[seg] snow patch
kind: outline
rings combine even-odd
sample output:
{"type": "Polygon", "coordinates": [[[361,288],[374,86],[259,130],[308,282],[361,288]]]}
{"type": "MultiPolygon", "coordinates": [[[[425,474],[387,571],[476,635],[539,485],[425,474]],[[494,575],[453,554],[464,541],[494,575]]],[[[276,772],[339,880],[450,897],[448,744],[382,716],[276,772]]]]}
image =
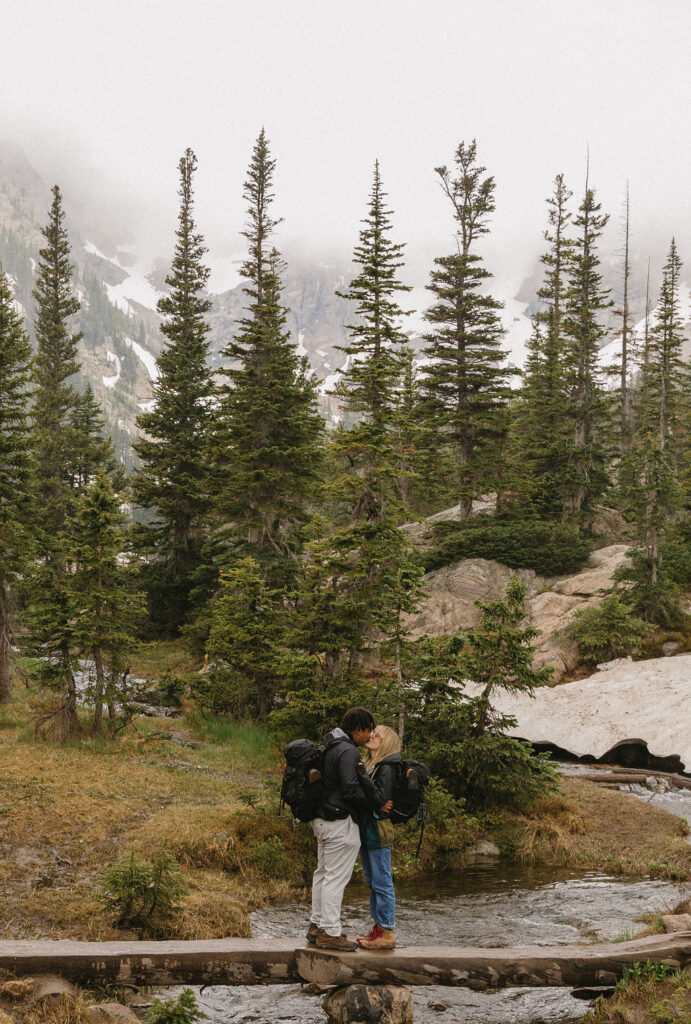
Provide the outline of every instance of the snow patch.
{"type": "Polygon", "coordinates": [[[157,400],[153,399],[137,402],[139,409],[146,413],[152,413],[156,405],[156,401],[157,400]]]}
{"type": "Polygon", "coordinates": [[[137,342],[126,336],[125,341],[126,347],[131,347],[137,356],[144,365],[151,380],[153,381],[157,380],[160,374],[155,357],[137,342]]]}
{"type": "Polygon", "coordinates": [[[303,343],[304,338],[304,334],[301,330],[298,335],[298,340],[296,348],[296,351],[299,356],[307,356],[308,352],[303,343]]]}
{"type": "Polygon", "coordinates": [[[119,357],[114,353],[110,351],[107,351],[106,355],[109,362],[115,363],[115,374],[111,376],[103,376],[102,379],[103,383],[106,388],[113,388],[117,383],[121,375],[121,363],[119,357]]]}

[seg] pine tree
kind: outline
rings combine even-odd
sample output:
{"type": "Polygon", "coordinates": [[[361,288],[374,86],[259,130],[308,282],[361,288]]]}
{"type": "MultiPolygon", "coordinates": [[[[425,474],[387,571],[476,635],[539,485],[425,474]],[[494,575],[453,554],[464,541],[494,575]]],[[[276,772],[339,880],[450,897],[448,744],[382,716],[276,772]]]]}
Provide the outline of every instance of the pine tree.
{"type": "Polygon", "coordinates": [[[93,732],[101,731],[104,700],[113,708],[117,696],[113,682],[126,663],[136,642],[135,631],[142,617],[144,606],[143,596],[135,590],[133,569],[120,561],[125,542],[125,519],[108,473],[103,468],[86,487],[78,500],[74,526],[70,542],[70,559],[74,569],[67,582],[71,618],[74,624],[72,632],[72,656],[93,660],[95,672],[93,732]]]}
{"type": "Polygon", "coordinates": [[[565,483],[568,477],[569,430],[564,359],[564,313],[567,269],[573,246],[568,236],[570,216],[567,206],[571,194],[561,174],[556,176],[553,194],[547,201],[549,208],[549,224],[544,234],[550,249],[540,258],[545,270],[545,277],[538,294],[541,305],[534,319],[522,387],[515,405],[511,443],[513,471],[517,499],[522,512],[526,507],[541,519],[561,519],[565,483]]]}
{"type": "Polygon", "coordinates": [[[303,543],[309,503],[315,493],[320,476],[321,439],[323,423],[317,409],[317,383],[305,358],[301,358],[285,326],[287,311],[281,300],[281,257],[269,240],[280,221],[270,215],[275,160],[271,158],[268,141],[263,128],[254,147],[243,191],[249,219],[244,235],[248,243],[248,254],[242,268],[248,305],[237,335],[221,353],[231,364],[223,371],[228,381],[221,394],[218,430],[214,445],[214,467],[216,475],[216,554],[220,564],[230,565],[238,553],[256,559],[278,588],[293,577],[303,543]],[[224,548],[224,539],[231,537],[231,552],[224,548]]]}
{"type": "Polygon", "coordinates": [[[157,361],[159,375],[154,385],[155,406],[152,411],[141,415],[136,422],[145,435],[133,446],[142,466],[134,481],[134,498],[141,507],[154,510],[154,522],[146,532],[145,543],[151,552],[148,580],[151,615],[159,630],[166,635],[174,634],[189,615],[189,589],[201,559],[210,503],[207,455],[207,445],[213,419],[214,382],[208,362],[208,323],[205,317],[212,305],[205,290],[210,270],[202,263],[206,248],[194,222],[192,180],[198,161],[190,148],[179,161],[181,200],[174,257],[166,282],[171,292],[159,300],[158,309],[164,318],[161,328],[167,343],[157,361]]]}
{"type": "Polygon", "coordinates": [[[682,466],[682,453],[680,449],[680,428],[689,406],[688,393],[691,376],[682,356],[684,337],[678,291],[682,264],[673,238],[669,250],[653,325],[649,333],[646,358],[642,370],[636,414],[636,429],[626,460],[624,476],[629,481],[628,506],[635,523],[634,536],[640,547],[631,553],[632,569],[623,571],[622,576],[635,584],[630,596],[636,609],[644,613],[647,618],[666,624],[678,613],[670,571],[662,558],[661,543],[670,535],[683,512],[684,501],[679,479],[682,466]]]}
{"type": "Polygon", "coordinates": [[[623,286],[622,307],[617,313],[621,320],[621,350],[619,392],[620,390],[620,422],[619,426],[621,455],[625,455],[630,445],[633,428],[633,411],[631,379],[632,375],[630,366],[633,331],[630,319],[629,294],[630,262],[629,248],[630,230],[630,198],[628,181],[625,198],[624,242],[622,270],[623,286]]]}
{"type": "Polygon", "coordinates": [[[15,584],[26,570],[32,540],[30,526],[33,518],[31,461],[30,448],[31,431],[28,409],[31,349],[3,269],[0,265],[0,704],[11,702],[13,693],[12,672],[12,593],[15,584]]]}
{"type": "Polygon", "coordinates": [[[105,420],[101,409],[96,401],[91,384],[88,382],[84,392],[75,398],[75,404],[69,416],[69,426],[70,430],[68,463],[67,467],[71,491],[81,493],[94,479],[99,470],[106,469],[112,477],[117,476],[120,483],[122,475],[121,467],[116,463],[112,441],[105,434],[105,420]]]}
{"type": "Polygon", "coordinates": [[[78,731],[77,694],[71,659],[71,623],[65,579],[69,570],[67,551],[68,524],[74,508],[74,495],[71,488],[70,465],[72,434],[70,419],[79,404],[71,379],[78,371],[77,347],[80,335],[70,330],[69,321],[79,310],[79,302],[72,292],[70,250],[59,187],[55,186],[47,226],[41,230],[47,244],[40,250],[34,293],[36,307],[35,330],[38,347],[34,365],[35,401],[33,412],[37,478],[36,528],[42,560],[36,564],[29,580],[29,607],[30,643],[36,655],[44,659],[39,674],[48,687],[62,695],[57,707],[51,707],[45,716],[60,737],[69,737],[78,731]]]}
{"type": "Polygon", "coordinates": [[[405,336],[398,327],[403,313],[396,300],[396,293],[410,290],[398,280],[397,271],[402,265],[402,245],[390,241],[391,224],[377,162],[368,210],[352,260],[360,268],[344,297],[356,302],[356,321],[349,326],[350,340],[342,349],[348,357],[334,394],[340,399],[345,416],[352,418],[352,427],[333,432],[328,451],[337,468],[331,484],[331,496],[337,510],[337,526],[331,535],[312,547],[318,580],[312,581],[312,599],[307,613],[326,655],[328,670],[333,675],[356,672],[361,654],[367,646],[400,636],[402,614],[415,606],[419,576],[409,544],[399,525],[405,516],[396,485],[400,480],[395,430],[405,336]]]}
{"type": "Polygon", "coordinates": [[[72,290],[71,279],[73,270],[60,190],[55,185],[47,226],[41,230],[47,244],[40,251],[33,297],[36,303],[35,330],[38,348],[34,364],[35,400],[33,414],[35,423],[38,491],[38,520],[47,541],[56,541],[63,529],[71,502],[69,471],[71,431],[69,421],[79,402],[71,380],[79,369],[77,349],[81,334],[70,331],[69,320],[79,311],[80,305],[72,290]]]}
{"type": "Polygon", "coordinates": [[[579,519],[602,494],[608,483],[606,472],[607,453],[604,435],[607,415],[598,352],[607,332],[600,319],[602,312],[611,306],[608,289],[603,288],[597,244],[609,217],[600,213],[601,207],[596,201],[595,194],[586,181],[585,194],[574,223],[576,231],[568,270],[569,274],[564,323],[567,403],[572,426],[569,457],[570,475],[563,510],[563,519],[579,519]]]}
{"type": "Polygon", "coordinates": [[[478,239],[489,231],[487,220],[495,207],[493,177],[483,177],[485,168],[476,164],[476,144],[474,140],[469,146],[461,142],[455,153],[456,176],[445,166],[435,168],[443,191],[451,203],[456,224],[457,252],[437,258],[428,287],[436,301],[424,315],[432,330],[425,337],[425,352],[430,361],[423,369],[428,424],[435,428],[439,448],[450,447],[453,454],[455,478],[461,518],[470,518],[474,500],[488,491],[496,488],[497,448],[504,426],[503,412],[510,394],[508,383],[509,371],[504,364],[506,354],[500,347],[503,331],[499,315],[502,304],[479,290],[491,276],[474,249],[478,239]]]}

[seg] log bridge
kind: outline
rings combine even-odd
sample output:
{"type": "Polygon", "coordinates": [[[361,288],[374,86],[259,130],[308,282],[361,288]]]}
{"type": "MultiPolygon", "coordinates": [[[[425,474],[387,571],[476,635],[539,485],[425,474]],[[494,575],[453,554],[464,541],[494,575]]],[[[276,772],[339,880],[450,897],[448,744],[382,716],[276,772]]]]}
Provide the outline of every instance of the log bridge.
{"type": "Polygon", "coordinates": [[[202,985],[263,985],[311,982],[322,988],[353,985],[450,986],[482,990],[518,986],[610,986],[619,979],[626,965],[649,961],[680,969],[691,967],[691,931],[649,936],[621,943],[564,946],[487,948],[444,946],[407,946],[387,952],[338,953],[309,947],[297,948],[294,939],[225,939],[193,941],[82,942],[74,941],[0,941],[0,969],[19,977],[50,973],[74,982],[133,986],[202,985]]]}

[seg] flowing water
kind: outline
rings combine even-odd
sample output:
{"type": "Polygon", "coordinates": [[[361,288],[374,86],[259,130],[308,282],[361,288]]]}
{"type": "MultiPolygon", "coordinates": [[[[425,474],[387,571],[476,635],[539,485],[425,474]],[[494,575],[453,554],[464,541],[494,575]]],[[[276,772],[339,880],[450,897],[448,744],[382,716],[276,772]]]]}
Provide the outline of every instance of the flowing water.
{"type": "MultiPolygon", "coordinates": [[[[397,941],[401,946],[418,944],[496,946],[521,945],[553,945],[612,938],[635,928],[638,916],[673,906],[685,894],[680,886],[668,882],[622,878],[492,863],[428,882],[397,883],[397,941]]],[[[475,993],[463,988],[421,987],[413,989],[416,1024],[561,1024],[578,1020],[587,1007],[562,988],[508,989],[492,994],[475,993]]],[[[320,997],[302,994],[298,985],[261,987],[207,987],[197,997],[211,1024],[276,1024],[283,1021],[304,1024],[325,1024],[320,997]]],[[[295,904],[258,910],[252,917],[253,937],[295,936],[302,943],[308,922],[308,906],[295,904]]],[[[360,881],[348,887],[344,904],[344,929],[354,935],[368,927],[368,892],[360,881]]]]}

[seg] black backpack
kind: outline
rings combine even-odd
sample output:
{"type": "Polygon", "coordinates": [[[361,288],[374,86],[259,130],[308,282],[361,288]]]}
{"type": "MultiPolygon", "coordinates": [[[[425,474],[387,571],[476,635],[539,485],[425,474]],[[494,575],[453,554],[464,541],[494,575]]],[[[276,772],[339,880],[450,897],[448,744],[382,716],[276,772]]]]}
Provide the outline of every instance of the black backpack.
{"type": "Polygon", "coordinates": [[[322,773],[324,745],[317,745],[309,739],[298,739],[288,743],[284,749],[286,764],[282,782],[279,815],[283,805],[287,804],[296,821],[309,822],[319,815],[322,799],[322,773]]]}
{"type": "Polygon", "coordinates": [[[389,816],[393,824],[401,824],[410,822],[416,815],[423,825],[426,817],[425,789],[431,778],[431,773],[427,766],[420,762],[410,759],[403,759],[399,767],[399,773],[393,798],[393,808],[389,816]]]}

